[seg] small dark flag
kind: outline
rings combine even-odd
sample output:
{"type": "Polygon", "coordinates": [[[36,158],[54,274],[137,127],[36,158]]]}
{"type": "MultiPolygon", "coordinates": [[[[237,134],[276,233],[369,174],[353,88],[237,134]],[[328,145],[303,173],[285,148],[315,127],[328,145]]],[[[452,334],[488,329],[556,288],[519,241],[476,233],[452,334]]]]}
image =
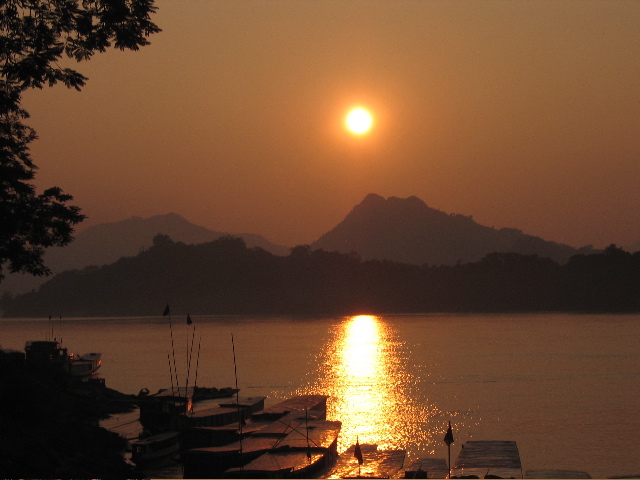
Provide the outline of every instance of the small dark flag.
{"type": "Polygon", "coordinates": [[[357,460],[359,465],[362,465],[363,463],[363,457],[360,445],[358,439],[357,439],[354,451],[354,455],[357,460]]]}
{"type": "Polygon", "coordinates": [[[191,325],[193,323],[191,319],[189,314],[188,313],[186,321],[187,325],[191,325]]]}
{"type": "Polygon", "coordinates": [[[452,431],[451,423],[449,421],[449,425],[446,433],[444,439],[445,445],[446,443],[448,447],[449,446],[453,443],[454,443],[454,439],[452,431]]]}
{"type": "Polygon", "coordinates": [[[165,316],[169,315],[170,311],[169,306],[169,304],[167,304],[164,310],[163,315],[164,316],[165,316]]]}

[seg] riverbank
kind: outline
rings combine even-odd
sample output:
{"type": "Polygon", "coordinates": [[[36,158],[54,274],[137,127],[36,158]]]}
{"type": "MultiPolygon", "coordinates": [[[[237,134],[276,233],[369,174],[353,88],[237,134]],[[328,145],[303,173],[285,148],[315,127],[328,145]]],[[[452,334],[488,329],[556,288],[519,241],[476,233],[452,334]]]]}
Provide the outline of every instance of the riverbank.
{"type": "Polygon", "coordinates": [[[85,382],[68,382],[59,377],[32,371],[21,366],[0,362],[0,422],[4,431],[0,438],[0,465],[3,478],[91,478],[120,479],[141,477],[131,464],[125,462],[123,454],[128,442],[116,434],[99,427],[98,421],[108,415],[131,410],[133,398],[106,387],[85,382]]]}

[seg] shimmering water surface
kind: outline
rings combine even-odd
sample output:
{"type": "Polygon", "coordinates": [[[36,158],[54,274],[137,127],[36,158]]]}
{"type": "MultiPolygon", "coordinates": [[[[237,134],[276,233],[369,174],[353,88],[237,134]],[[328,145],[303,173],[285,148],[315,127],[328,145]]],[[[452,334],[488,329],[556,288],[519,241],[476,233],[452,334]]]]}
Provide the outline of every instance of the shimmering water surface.
{"type": "Polygon", "coordinates": [[[339,452],[356,442],[378,444],[381,449],[407,449],[407,461],[428,455],[446,459],[447,450],[443,440],[448,420],[454,428],[453,460],[466,440],[516,440],[524,469],[567,469],[588,471],[595,478],[640,472],[640,316],[539,314],[533,315],[444,315],[331,317],[323,318],[266,317],[193,317],[193,326],[186,325],[185,315],[168,317],[46,320],[0,319],[0,344],[6,348],[23,349],[25,341],[55,337],[74,353],[103,352],[103,365],[100,372],[109,387],[131,394],[145,387],[152,391],[171,386],[168,358],[175,356],[179,383],[183,386],[189,373],[189,384],[218,387],[235,385],[231,334],[235,343],[239,387],[245,396],[266,395],[270,404],[296,394],[313,393],[330,395],[327,419],[343,421],[339,452]]]}

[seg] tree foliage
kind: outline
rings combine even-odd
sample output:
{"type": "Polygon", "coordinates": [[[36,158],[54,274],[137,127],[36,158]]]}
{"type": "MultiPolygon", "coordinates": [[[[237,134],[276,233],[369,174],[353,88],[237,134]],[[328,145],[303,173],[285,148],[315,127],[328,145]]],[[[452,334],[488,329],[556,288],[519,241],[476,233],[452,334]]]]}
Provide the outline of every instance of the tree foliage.
{"type": "Polygon", "coordinates": [[[60,82],[67,87],[79,90],[85,85],[87,78],[74,69],[60,66],[59,61],[64,58],[80,61],[89,60],[96,52],[103,52],[112,47],[122,50],[136,50],[148,44],[148,36],[161,30],[149,18],[155,10],[154,0],[1,0],[0,5],[0,154],[0,280],[4,279],[3,268],[7,264],[10,272],[24,272],[36,275],[50,274],[43,262],[44,249],[51,246],[63,246],[72,241],[73,227],[85,218],[78,207],[67,204],[74,198],[57,187],[48,188],[39,195],[33,183],[37,167],[31,159],[29,146],[37,137],[36,132],[23,122],[30,117],[22,105],[22,93],[28,89],[55,85],[60,82]]]}
{"type": "Polygon", "coordinates": [[[134,257],[125,257],[110,265],[63,272],[52,278],[37,291],[3,299],[0,304],[6,316],[45,317],[53,311],[65,316],[104,316],[159,315],[167,299],[193,314],[311,314],[334,315],[443,312],[640,312],[640,251],[632,254],[613,246],[598,254],[573,256],[567,265],[560,265],[549,258],[511,253],[491,253],[478,262],[448,266],[413,265],[381,260],[361,260],[357,255],[311,249],[307,245],[293,248],[289,256],[277,256],[258,248],[247,248],[242,239],[226,236],[207,243],[192,245],[171,241],[165,234],[153,246],[134,257]]]}

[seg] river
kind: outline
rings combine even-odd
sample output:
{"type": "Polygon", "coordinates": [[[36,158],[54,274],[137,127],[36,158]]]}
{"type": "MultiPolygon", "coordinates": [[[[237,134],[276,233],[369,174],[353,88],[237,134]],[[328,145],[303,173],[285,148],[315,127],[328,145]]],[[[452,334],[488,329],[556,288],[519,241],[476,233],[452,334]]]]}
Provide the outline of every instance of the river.
{"type": "Polygon", "coordinates": [[[406,448],[407,460],[427,456],[446,458],[447,448],[442,439],[451,420],[455,440],[451,452],[453,460],[466,440],[516,440],[524,470],[565,469],[587,471],[593,478],[640,473],[640,315],[581,315],[559,314],[500,315],[425,315],[333,317],[259,317],[191,316],[193,323],[187,326],[186,312],[165,317],[123,318],[0,319],[0,344],[6,348],[23,349],[26,340],[55,338],[75,353],[102,352],[103,363],[100,372],[109,387],[127,393],[171,387],[170,367],[175,359],[179,383],[222,387],[235,385],[233,343],[235,350],[238,385],[243,396],[268,396],[267,405],[299,393],[329,394],[328,419],[343,421],[339,452],[356,442],[378,444],[380,449],[406,448]]]}

